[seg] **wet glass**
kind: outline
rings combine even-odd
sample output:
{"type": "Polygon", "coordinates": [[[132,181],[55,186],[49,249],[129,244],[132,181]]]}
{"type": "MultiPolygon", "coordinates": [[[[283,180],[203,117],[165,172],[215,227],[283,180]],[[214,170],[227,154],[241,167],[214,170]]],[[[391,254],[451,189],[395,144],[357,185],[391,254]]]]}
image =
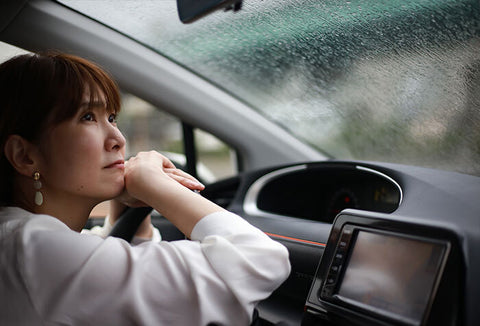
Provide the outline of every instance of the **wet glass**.
{"type": "Polygon", "coordinates": [[[176,14],[176,1],[61,0],[66,4],[134,38],[227,91],[321,151],[334,158],[385,161],[438,168],[480,175],[480,38],[480,8],[477,0],[354,0],[348,1],[326,0],[245,1],[241,12],[217,12],[190,25],[183,25],[176,14]]]}
{"type": "MultiPolygon", "coordinates": [[[[126,157],[134,156],[141,151],[148,151],[154,149],[161,152],[173,161],[178,166],[186,166],[186,161],[182,128],[182,124],[180,120],[163,110],[127,92],[122,92],[122,110],[117,120],[118,126],[126,138],[126,157]]],[[[202,182],[207,184],[236,174],[236,164],[235,151],[230,147],[212,135],[199,129],[194,129],[195,143],[197,158],[197,173],[202,182]]]]}

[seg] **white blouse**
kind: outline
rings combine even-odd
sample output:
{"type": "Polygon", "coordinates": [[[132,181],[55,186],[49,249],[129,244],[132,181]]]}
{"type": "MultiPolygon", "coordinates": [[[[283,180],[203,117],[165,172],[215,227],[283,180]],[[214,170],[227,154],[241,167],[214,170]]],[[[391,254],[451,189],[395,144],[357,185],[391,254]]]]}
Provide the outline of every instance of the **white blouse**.
{"type": "Polygon", "coordinates": [[[71,230],[58,219],[45,215],[36,215],[19,208],[9,207],[0,209],[0,325],[11,325],[206,325],[211,322],[220,325],[248,325],[256,302],[265,298],[286,279],[290,271],[287,249],[238,216],[228,212],[219,212],[208,215],[198,222],[191,234],[192,241],[185,240],[170,242],[147,242],[133,246],[120,239],[109,237],[105,239],[94,235],[81,234],[71,230]]]}

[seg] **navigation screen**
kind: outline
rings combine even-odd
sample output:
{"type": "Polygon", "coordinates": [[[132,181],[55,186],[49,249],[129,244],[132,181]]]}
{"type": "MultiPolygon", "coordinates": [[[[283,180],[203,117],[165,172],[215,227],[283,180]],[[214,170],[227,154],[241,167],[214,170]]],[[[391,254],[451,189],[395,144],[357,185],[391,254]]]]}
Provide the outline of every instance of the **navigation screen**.
{"type": "Polygon", "coordinates": [[[437,274],[441,266],[445,250],[445,244],[436,243],[401,237],[364,231],[358,231],[355,243],[345,270],[344,276],[338,291],[338,295],[351,301],[364,308],[400,319],[410,324],[420,325],[431,294],[437,274]]]}

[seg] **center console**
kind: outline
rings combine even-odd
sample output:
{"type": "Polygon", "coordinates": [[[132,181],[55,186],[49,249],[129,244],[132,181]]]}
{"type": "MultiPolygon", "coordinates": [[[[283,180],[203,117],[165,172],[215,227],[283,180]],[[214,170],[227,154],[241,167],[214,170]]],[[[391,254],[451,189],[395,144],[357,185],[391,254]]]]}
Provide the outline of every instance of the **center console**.
{"type": "Polygon", "coordinates": [[[302,326],[319,325],[396,325],[411,326],[434,325],[454,325],[461,324],[459,311],[462,286],[462,265],[455,235],[450,231],[437,227],[415,224],[398,219],[393,221],[391,217],[387,220],[380,214],[350,212],[346,211],[336,218],[324,253],[316,273],[306,304],[302,326]]]}

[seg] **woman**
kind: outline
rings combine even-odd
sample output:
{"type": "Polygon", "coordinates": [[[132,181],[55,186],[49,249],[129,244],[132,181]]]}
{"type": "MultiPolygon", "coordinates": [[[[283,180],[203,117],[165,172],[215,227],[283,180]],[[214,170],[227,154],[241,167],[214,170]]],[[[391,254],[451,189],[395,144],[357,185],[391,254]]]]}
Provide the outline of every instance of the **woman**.
{"type": "MultiPolygon", "coordinates": [[[[0,325],[60,324],[65,325],[205,325],[211,323],[226,325],[249,325],[255,303],[267,297],[287,276],[290,268],[286,249],[240,218],[191,191],[204,189],[202,185],[192,177],[175,168],[166,158],[156,152],[140,153],[125,163],[125,139],[116,127],[115,118],[120,108],[118,88],[103,70],[86,60],[73,56],[49,53],[16,57],[0,65],[0,143],[3,150],[0,155],[0,200],[2,204],[0,211],[0,325]],[[161,242],[145,242],[137,246],[131,246],[123,240],[79,233],[85,224],[91,210],[97,203],[116,197],[115,212],[109,217],[115,221],[120,203],[147,204],[159,211],[193,241],[161,242]]],[[[152,236],[152,229],[147,219],[136,235],[147,239],[152,236]]]]}

